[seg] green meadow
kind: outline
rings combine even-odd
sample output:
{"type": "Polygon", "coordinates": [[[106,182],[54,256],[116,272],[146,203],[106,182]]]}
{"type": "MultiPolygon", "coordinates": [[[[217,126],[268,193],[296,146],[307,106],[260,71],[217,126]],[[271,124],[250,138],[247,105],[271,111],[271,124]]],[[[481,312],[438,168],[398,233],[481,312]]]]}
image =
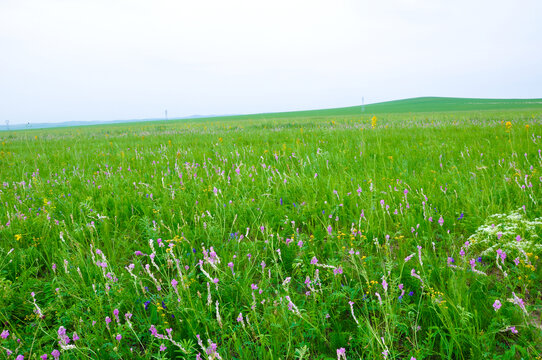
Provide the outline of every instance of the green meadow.
{"type": "Polygon", "coordinates": [[[542,99],[506,100],[419,98],[356,107],[296,112],[0,132],[0,358],[29,359],[542,359],[542,122],[542,99]]]}

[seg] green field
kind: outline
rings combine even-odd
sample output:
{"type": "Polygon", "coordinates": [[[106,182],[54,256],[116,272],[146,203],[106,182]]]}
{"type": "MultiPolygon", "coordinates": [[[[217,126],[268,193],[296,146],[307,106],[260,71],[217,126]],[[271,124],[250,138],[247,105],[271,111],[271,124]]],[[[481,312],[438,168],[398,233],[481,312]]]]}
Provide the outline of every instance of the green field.
{"type": "Polygon", "coordinates": [[[417,98],[360,107],[244,116],[0,132],[0,355],[9,358],[39,359],[43,354],[64,359],[448,359],[542,359],[542,270],[542,99],[504,100],[417,98]]]}

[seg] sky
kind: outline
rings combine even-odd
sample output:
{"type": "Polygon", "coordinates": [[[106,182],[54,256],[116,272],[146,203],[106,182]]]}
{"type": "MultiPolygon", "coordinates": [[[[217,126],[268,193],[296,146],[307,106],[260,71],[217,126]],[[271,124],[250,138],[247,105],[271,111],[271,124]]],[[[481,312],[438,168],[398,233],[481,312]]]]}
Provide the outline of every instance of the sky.
{"type": "Polygon", "coordinates": [[[191,0],[0,0],[0,126],[7,120],[12,124],[154,118],[164,117],[166,108],[170,117],[218,114],[240,114],[352,106],[383,101],[420,96],[439,96],[497,98],[542,98],[542,0],[460,0],[450,1],[428,0],[328,0],[191,0]]]}

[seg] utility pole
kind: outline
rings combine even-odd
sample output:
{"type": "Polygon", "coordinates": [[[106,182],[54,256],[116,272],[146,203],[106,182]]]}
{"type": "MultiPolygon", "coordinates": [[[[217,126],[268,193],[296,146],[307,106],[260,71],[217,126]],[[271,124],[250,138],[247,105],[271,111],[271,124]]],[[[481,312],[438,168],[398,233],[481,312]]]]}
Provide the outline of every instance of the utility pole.
{"type": "Polygon", "coordinates": [[[165,111],[165,119],[168,120],[168,116],[167,109],[165,111]]]}

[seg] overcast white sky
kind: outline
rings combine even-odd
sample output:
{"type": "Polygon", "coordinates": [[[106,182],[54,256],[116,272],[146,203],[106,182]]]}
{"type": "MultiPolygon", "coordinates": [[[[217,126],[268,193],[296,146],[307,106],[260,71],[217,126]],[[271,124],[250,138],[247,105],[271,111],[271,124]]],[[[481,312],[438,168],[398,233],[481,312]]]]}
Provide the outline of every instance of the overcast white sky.
{"type": "Polygon", "coordinates": [[[420,96],[438,96],[523,98],[542,97],[542,0],[464,0],[444,1],[434,0],[356,1],[328,0],[191,0],[0,0],[0,122],[25,123],[146,118],[162,117],[166,108],[171,115],[250,113],[359,105],[363,95],[366,103],[420,96]]]}

